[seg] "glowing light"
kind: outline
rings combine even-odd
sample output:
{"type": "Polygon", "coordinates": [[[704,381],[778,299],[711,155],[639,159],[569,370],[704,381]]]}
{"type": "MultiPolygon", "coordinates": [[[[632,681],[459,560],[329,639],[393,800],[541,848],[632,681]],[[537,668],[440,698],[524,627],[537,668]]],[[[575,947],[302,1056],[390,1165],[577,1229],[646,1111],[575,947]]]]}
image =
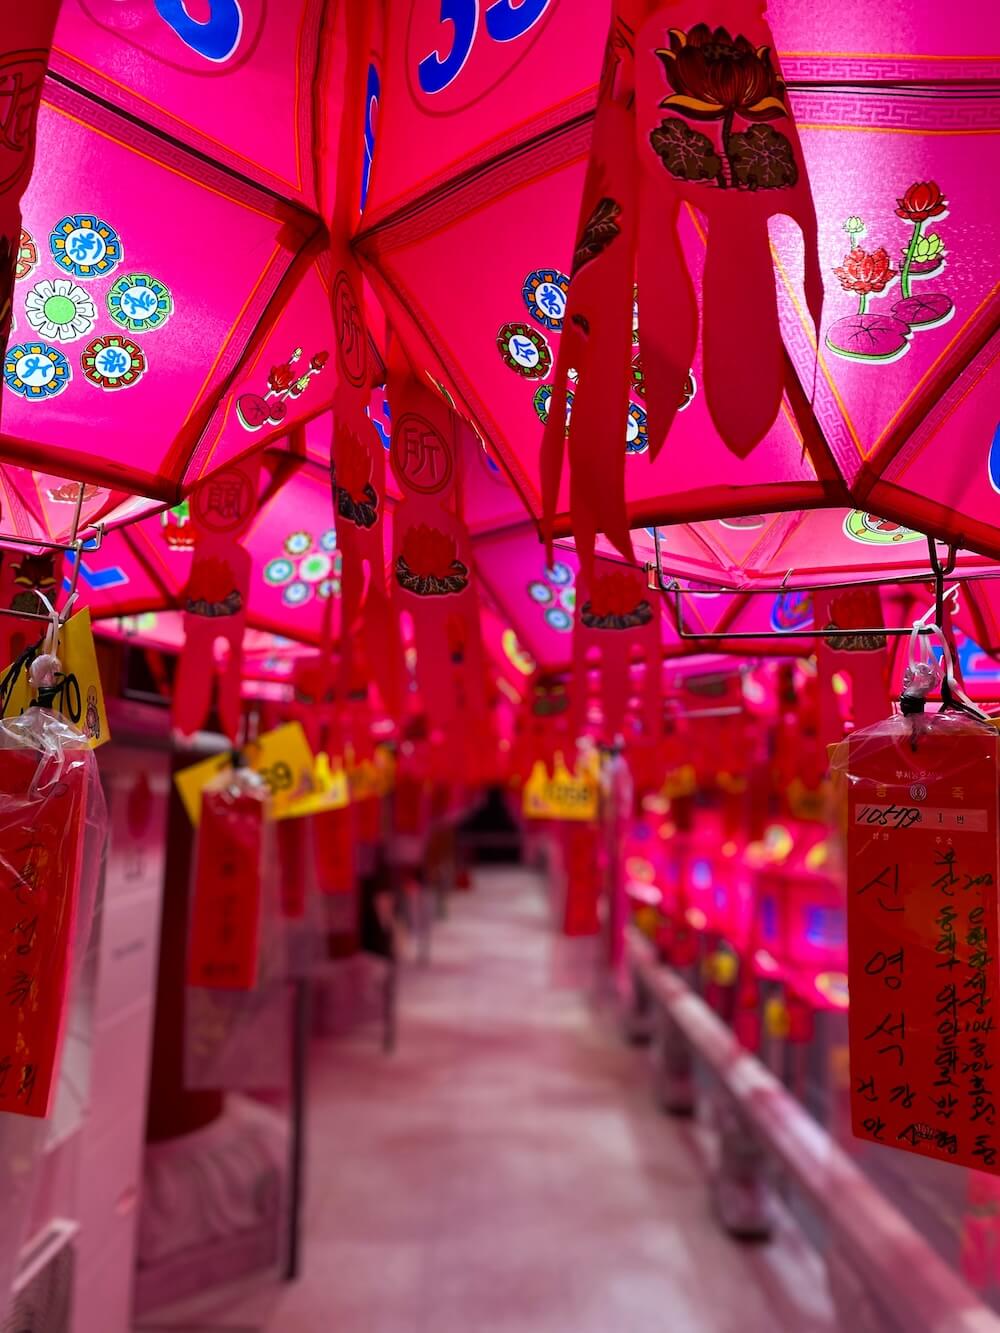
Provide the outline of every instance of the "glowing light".
{"type": "Polygon", "coordinates": [[[759,949],[755,952],[754,961],[757,970],[761,973],[771,976],[777,975],[780,970],[778,963],[768,951],[763,949],[759,949]]]}
{"type": "Polygon", "coordinates": [[[815,979],[816,988],[823,997],[833,1007],[844,1009],[848,1008],[849,1002],[847,975],[843,972],[831,971],[818,974],[815,979]]]}
{"type": "Polygon", "coordinates": [[[688,907],[685,912],[685,918],[688,924],[694,929],[698,931],[704,931],[708,924],[708,919],[705,913],[700,909],[696,907],[688,907]]]}
{"type": "Polygon", "coordinates": [[[693,886],[698,889],[707,889],[711,887],[713,880],[712,868],[710,863],[707,859],[701,858],[693,862],[691,868],[691,881],[693,886]]]}
{"type": "Polygon", "coordinates": [[[818,871],[825,867],[830,859],[830,844],[824,840],[813,845],[806,854],[804,861],[807,868],[812,871],[818,871]]]}
{"type": "Polygon", "coordinates": [[[643,857],[631,856],[626,859],[625,866],[626,874],[631,878],[650,884],[655,878],[655,869],[650,861],[643,857]]]}
{"type": "Polygon", "coordinates": [[[659,906],[662,901],[662,893],[656,885],[651,883],[633,879],[626,882],[626,892],[629,898],[653,907],[659,906]]]}

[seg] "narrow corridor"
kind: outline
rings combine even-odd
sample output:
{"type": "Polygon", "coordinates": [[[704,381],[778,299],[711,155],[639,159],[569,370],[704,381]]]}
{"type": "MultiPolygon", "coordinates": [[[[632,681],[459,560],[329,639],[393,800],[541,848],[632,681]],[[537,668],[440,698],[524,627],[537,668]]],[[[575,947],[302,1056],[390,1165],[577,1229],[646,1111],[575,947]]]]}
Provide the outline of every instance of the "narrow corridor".
{"type": "Polygon", "coordinates": [[[398,1052],[387,1059],[370,1036],[317,1046],[311,1075],[309,1163],[304,1272],[298,1284],[225,1301],[219,1295],[186,1330],[264,1330],[270,1333],[657,1333],[826,1333],[835,1329],[818,1259],[789,1224],[769,1246],[741,1246],[725,1238],[711,1216],[704,1180],[704,1142],[696,1127],[668,1120],[653,1106],[644,1056],[621,1042],[610,1016],[595,1013],[585,960],[588,943],[559,939],[550,928],[542,881],[525,870],[481,871],[472,894],[452,897],[447,921],[436,925],[430,967],[409,964],[403,974],[398,1052]]]}

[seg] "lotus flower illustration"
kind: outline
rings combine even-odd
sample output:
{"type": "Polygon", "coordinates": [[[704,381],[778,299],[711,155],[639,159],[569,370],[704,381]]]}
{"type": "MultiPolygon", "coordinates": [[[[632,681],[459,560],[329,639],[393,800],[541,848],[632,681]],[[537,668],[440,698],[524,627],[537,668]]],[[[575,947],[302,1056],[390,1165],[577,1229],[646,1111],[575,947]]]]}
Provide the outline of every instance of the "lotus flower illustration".
{"type": "Polygon", "coordinates": [[[468,586],[469,574],[467,566],[458,559],[455,542],[451,536],[425,524],[417,524],[410,527],[403,538],[402,547],[395,564],[395,575],[400,586],[420,596],[433,596],[459,593],[468,586]]]}
{"type": "Polygon", "coordinates": [[[192,569],[185,595],[185,609],[192,614],[207,617],[218,617],[238,614],[243,608],[242,594],[235,585],[236,580],[228,561],[221,558],[208,558],[195,564],[192,569]]]}
{"type": "Polygon", "coordinates": [[[338,428],[335,446],[335,463],[332,475],[335,490],[338,515],[359,527],[368,529],[375,525],[378,515],[378,495],[371,483],[372,459],[370,447],[347,426],[338,428]]]}
{"type": "Polygon", "coordinates": [[[621,630],[637,627],[649,623],[653,615],[652,606],[644,596],[641,582],[631,572],[622,570],[595,577],[589,600],[584,603],[580,611],[581,622],[589,628],[621,630]]]}

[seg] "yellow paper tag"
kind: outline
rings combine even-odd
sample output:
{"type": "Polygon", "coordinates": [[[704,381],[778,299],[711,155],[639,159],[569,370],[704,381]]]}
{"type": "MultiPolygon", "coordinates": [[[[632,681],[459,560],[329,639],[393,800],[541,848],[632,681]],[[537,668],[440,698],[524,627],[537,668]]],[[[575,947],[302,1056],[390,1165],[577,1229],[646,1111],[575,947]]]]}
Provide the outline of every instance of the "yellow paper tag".
{"type": "Polygon", "coordinates": [[[591,770],[573,774],[566,768],[561,756],[556,756],[551,777],[540,759],[536,762],[523,792],[523,813],[527,818],[583,821],[596,819],[598,806],[598,783],[591,770]]]}
{"type": "Polygon", "coordinates": [[[328,754],[321,752],[316,755],[313,778],[314,788],[311,793],[292,802],[285,811],[284,817],[293,818],[345,808],[351,802],[347,777],[339,758],[332,768],[328,754]]]}
{"type": "MultiPolygon", "coordinates": [[[[245,758],[248,766],[262,777],[270,790],[272,817],[276,819],[294,817],[293,806],[313,793],[315,782],[315,767],[312,753],[300,722],[292,722],[263,734],[245,748],[245,758]]],[[[175,774],[175,784],[191,820],[197,826],[200,820],[202,790],[209,781],[231,764],[229,753],[222,753],[192,765],[175,774]]]]}
{"type": "MultiPolygon", "coordinates": [[[[58,654],[66,684],[55,701],[54,709],[85,732],[92,749],[111,740],[92,631],[90,609],[84,608],[65,623],[59,635],[58,654]]],[[[6,717],[18,716],[31,706],[35,695],[26,669],[21,671],[8,699],[4,713],[6,717]]]]}

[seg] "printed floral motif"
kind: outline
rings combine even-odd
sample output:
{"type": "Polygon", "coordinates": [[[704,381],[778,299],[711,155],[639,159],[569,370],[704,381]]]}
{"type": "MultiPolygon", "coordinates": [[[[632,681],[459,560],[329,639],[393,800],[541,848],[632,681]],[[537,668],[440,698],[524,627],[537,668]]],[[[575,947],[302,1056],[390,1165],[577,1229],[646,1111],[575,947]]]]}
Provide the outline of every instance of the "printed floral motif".
{"type": "Polygon", "coordinates": [[[20,231],[19,243],[16,256],[15,279],[21,280],[29,275],[38,265],[38,256],[37,245],[29,232],[23,228],[20,231]]]}
{"type": "Polygon", "coordinates": [[[617,220],[621,212],[621,207],[613,198],[605,197],[598,202],[582,231],[574,253],[571,271],[571,277],[585,264],[597,257],[621,233],[617,220]]]}
{"type": "Polygon", "coordinates": [[[669,31],[670,48],[657,50],[671,92],[659,105],[680,115],[666,118],[650,132],[650,144],[668,172],[679,179],[750,191],[789,188],[796,184],[799,174],[793,146],[785,134],[764,123],[789,116],[784,83],[774,68],[769,46],[756,47],[741,33],[733,37],[726,28],[699,23],[686,32],[677,28],[669,31]],[[685,121],[720,122],[720,141],[691,128],[685,121]],[[750,124],[745,131],[733,132],[736,119],[750,124]]]}
{"type": "Polygon", "coordinates": [[[691,129],[681,118],[666,118],[650,133],[650,141],[654,151],[662,160],[667,170],[675,177],[690,181],[708,181],[722,178],[722,161],[710,139],[706,135],[691,129]]]}
{"type": "Polygon", "coordinates": [[[745,120],[756,121],[768,120],[788,115],[784,83],[772,68],[770,50],[766,45],[756,48],[741,34],[733,38],[725,27],[713,29],[700,22],[687,33],[675,28],[669,31],[670,50],[657,50],[673,92],[660,105],[673,107],[692,119],[721,119],[727,115],[738,114],[745,120]]]}
{"type": "Polygon", "coordinates": [[[58,278],[54,280],[42,279],[28,294],[25,301],[25,311],[28,322],[34,330],[44,338],[64,342],[72,341],[85,335],[92,329],[96,320],[96,306],[88,293],[79,285],[66,278],[58,278]]]}
{"type": "Polygon", "coordinates": [[[322,372],[330,355],[325,349],[313,353],[306,368],[299,368],[303,349],[295,347],[286,362],[273,366],[268,375],[266,392],[262,395],[249,392],[240,394],[236,402],[237,417],[244,430],[256,432],[266,425],[279,425],[287,414],[289,400],[295,401],[306,390],[311,379],[322,372]]]}
{"type": "Polygon", "coordinates": [[[587,628],[606,630],[624,630],[647,624],[652,620],[653,610],[649,600],[644,597],[641,585],[629,571],[623,570],[595,577],[590,599],[583,604],[580,610],[580,620],[587,628]]]}
{"type": "Polygon", "coordinates": [[[192,614],[212,618],[238,614],[243,609],[243,598],[235,583],[235,577],[228,562],[220,558],[210,558],[195,564],[192,569],[185,597],[185,609],[192,614]]]}
{"type": "Polygon", "coordinates": [[[844,630],[855,630],[867,627],[878,614],[879,607],[877,593],[873,594],[871,589],[857,588],[845,591],[833,598],[830,607],[830,622],[824,627],[828,634],[826,641],[829,648],[835,651],[850,652],[878,651],[886,647],[887,637],[883,634],[876,632],[864,635],[856,633],[836,634],[831,631],[844,630]]]}
{"type": "Polygon", "coordinates": [[[11,610],[35,614],[39,611],[40,603],[35,590],[46,592],[51,598],[57,581],[54,553],[32,555],[23,555],[11,565],[15,590],[9,605],[11,610]]]}
{"type": "Polygon", "coordinates": [[[342,427],[338,431],[335,453],[337,462],[330,472],[335,494],[338,515],[360,528],[371,529],[378,519],[378,495],[371,482],[372,459],[369,447],[350,428],[342,427]]]}
{"type": "MultiPolygon", "coordinates": [[[[892,269],[889,255],[883,246],[870,253],[859,247],[853,249],[845,258],[842,266],[834,269],[843,289],[856,292],[864,298],[873,292],[882,292],[898,274],[892,269]]],[[[867,303],[863,300],[858,313],[864,313],[867,303]]]]}
{"type": "Polygon", "coordinates": [[[953,299],[941,292],[914,294],[913,282],[940,272],[946,261],[944,242],[937,232],[924,234],[924,223],[947,216],[948,202],[937,182],[914,182],[896,201],[895,216],[913,225],[908,240],[899,252],[901,257],[898,269],[892,267],[892,258],[884,245],[867,251],[858,243],[868,228],[858,215],[849,216],[842,226],[851,240],[851,250],[834,272],[844,290],[858,295],[858,313],[838,318],[826,333],[826,347],[841,358],[873,363],[893,362],[908,351],[913,334],[940,326],[954,315],[953,299]],[[869,300],[891,288],[898,277],[901,294],[885,315],[870,313],[869,300]]]}
{"type": "Polygon", "coordinates": [[[267,561],[262,570],[263,581],[268,587],[281,590],[282,601],[286,606],[297,609],[310,602],[315,594],[322,599],[339,596],[341,591],[342,558],[337,546],[337,533],[333,527],[325,530],[316,542],[312,533],[303,531],[292,532],[286,537],[281,554],[267,561]]]}
{"type": "Polygon", "coordinates": [[[395,575],[400,586],[420,596],[436,596],[460,593],[469,584],[469,569],[458,557],[455,542],[451,536],[425,524],[415,524],[403,536],[402,547],[395,564],[395,575]]]}
{"type": "Polygon", "coordinates": [[[746,132],[733,134],[730,139],[730,158],[735,179],[739,186],[752,190],[761,189],[776,189],[795,185],[798,178],[798,169],[791,144],[786,137],[767,125],[753,125],[746,132]]]}
{"type": "Polygon", "coordinates": [[[572,567],[557,560],[552,566],[543,568],[543,577],[532,580],[527,589],[531,601],[543,609],[544,622],[558,633],[567,633],[572,629],[576,600],[575,574],[572,567]]]}
{"type": "Polygon", "coordinates": [[[902,198],[897,199],[896,215],[911,222],[922,222],[930,218],[942,216],[947,212],[947,202],[936,182],[919,182],[909,186],[902,198]]]}

